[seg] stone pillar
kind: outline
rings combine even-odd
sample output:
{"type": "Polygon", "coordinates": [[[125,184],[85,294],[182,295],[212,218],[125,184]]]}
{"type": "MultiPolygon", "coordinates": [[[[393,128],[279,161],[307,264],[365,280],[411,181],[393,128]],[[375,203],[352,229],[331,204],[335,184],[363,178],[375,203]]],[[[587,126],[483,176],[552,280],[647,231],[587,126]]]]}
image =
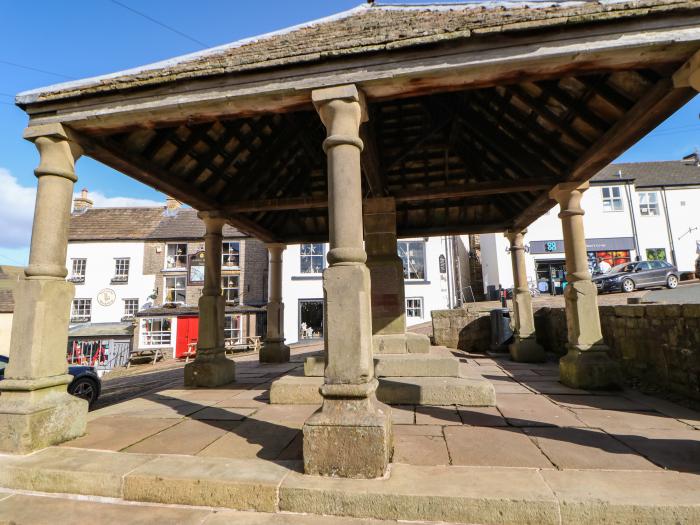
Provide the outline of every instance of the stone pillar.
{"type": "Polygon", "coordinates": [[[268,243],[267,247],[269,254],[269,270],[268,277],[269,289],[267,309],[267,328],[265,342],[260,351],[259,360],[264,363],[277,363],[290,362],[290,348],[284,344],[284,305],[282,301],[282,253],[287,246],[283,244],[268,243]]]}
{"type": "Polygon", "coordinates": [[[66,356],[71,305],[74,294],[74,284],[65,281],[68,231],[74,183],[77,179],[74,166],[81,153],[79,146],[70,140],[69,132],[60,123],[27,128],[23,136],[34,143],[40,154],[40,164],[35,171],[38,183],[29,260],[29,265],[25,270],[26,279],[18,282],[14,292],[15,304],[10,347],[10,362],[5,373],[5,380],[0,382],[0,452],[26,453],[81,436],[85,432],[88,403],[67,393],[67,386],[73,379],[68,373],[66,356]]]}
{"type": "Polygon", "coordinates": [[[216,387],[235,381],[235,362],[226,357],[224,344],[225,302],[221,287],[221,276],[223,228],[226,221],[222,214],[216,211],[206,211],[198,214],[205,224],[205,267],[204,286],[199,302],[199,317],[197,351],[195,360],[184,367],[185,386],[206,387],[216,387]]]}
{"type": "Polygon", "coordinates": [[[391,197],[364,200],[364,211],[365,246],[367,251],[367,264],[371,277],[372,303],[373,349],[375,353],[429,353],[430,342],[427,336],[420,334],[406,333],[404,274],[402,261],[397,252],[396,217],[395,200],[391,197]]]}
{"type": "Polygon", "coordinates": [[[320,390],[324,406],[306,421],[303,430],[303,450],[305,473],[318,475],[359,478],[372,478],[384,475],[393,450],[390,408],[376,400],[377,383],[373,367],[370,275],[365,263],[366,255],[363,246],[360,155],[363,145],[359,137],[360,122],[366,113],[363,96],[353,84],[312,91],[312,100],[328,133],[323,146],[328,158],[328,180],[330,248],[327,258],[329,265],[323,274],[325,313],[324,333],[327,359],[324,383],[320,390]]]}
{"type": "Polygon", "coordinates": [[[608,356],[609,348],[603,343],[597,300],[597,290],[592,281],[588,266],[586,245],[583,224],[584,211],[581,207],[582,194],[589,187],[588,183],[564,183],[556,186],[550,193],[550,197],[556,200],[561,208],[559,216],[562,222],[567,272],[567,283],[564,293],[565,299],[568,336],[567,355],[560,360],[560,372],[561,382],[568,386],[585,389],[604,389],[619,386],[619,366],[608,356]]]}
{"type": "Polygon", "coordinates": [[[509,348],[512,360],[520,362],[542,362],[546,360],[545,350],[536,342],[533,309],[527,280],[524,245],[523,241],[526,230],[520,231],[507,230],[504,234],[509,241],[514,283],[513,290],[513,315],[514,341],[509,348]]]}

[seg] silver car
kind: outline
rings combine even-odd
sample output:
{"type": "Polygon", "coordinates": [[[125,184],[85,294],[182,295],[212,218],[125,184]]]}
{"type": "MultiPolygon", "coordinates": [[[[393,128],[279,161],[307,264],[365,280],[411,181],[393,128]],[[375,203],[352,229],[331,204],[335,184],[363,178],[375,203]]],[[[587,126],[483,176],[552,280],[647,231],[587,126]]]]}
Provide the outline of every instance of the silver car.
{"type": "Polygon", "coordinates": [[[677,287],[679,280],[678,268],[665,261],[641,261],[621,264],[614,267],[607,273],[595,276],[593,280],[597,287],[599,292],[611,292],[616,291],[631,292],[636,289],[665,286],[672,289],[677,287]]]}

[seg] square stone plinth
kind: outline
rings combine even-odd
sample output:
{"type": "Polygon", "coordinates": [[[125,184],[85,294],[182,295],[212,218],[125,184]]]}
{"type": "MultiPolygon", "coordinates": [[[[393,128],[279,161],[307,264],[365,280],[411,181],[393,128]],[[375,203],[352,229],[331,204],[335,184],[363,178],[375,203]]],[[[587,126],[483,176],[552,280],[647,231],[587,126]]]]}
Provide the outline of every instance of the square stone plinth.
{"type": "Polygon", "coordinates": [[[393,441],[391,421],[391,409],[371,397],[366,399],[326,399],[322,408],[307,420],[303,428],[303,443],[304,471],[308,474],[334,477],[353,478],[378,478],[384,475],[393,452],[393,441]]]}
{"type": "Polygon", "coordinates": [[[236,366],[235,362],[226,358],[223,352],[217,358],[205,361],[199,361],[196,359],[191,363],[186,364],[184,369],[185,381],[185,386],[212,388],[228,384],[234,382],[236,378],[236,366]]]}

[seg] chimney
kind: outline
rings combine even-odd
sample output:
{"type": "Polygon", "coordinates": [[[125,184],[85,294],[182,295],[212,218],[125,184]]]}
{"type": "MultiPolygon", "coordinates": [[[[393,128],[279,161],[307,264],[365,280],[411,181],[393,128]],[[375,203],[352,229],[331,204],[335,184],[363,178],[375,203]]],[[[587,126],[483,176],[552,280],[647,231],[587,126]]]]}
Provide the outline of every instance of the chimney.
{"type": "Polygon", "coordinates": [[[93,207],[93,201],[88,198],[88,190],[85,188],[83,188],[79,197],[76,197],[73,202],[73,213],[80,214],[93,207]]]}
{"type": "Polygon", "coordinates": [[[181,202],[169,196],[166,198],[165,213],[168,215],[176,215],[177,211],[181,206],[181,202]]]}

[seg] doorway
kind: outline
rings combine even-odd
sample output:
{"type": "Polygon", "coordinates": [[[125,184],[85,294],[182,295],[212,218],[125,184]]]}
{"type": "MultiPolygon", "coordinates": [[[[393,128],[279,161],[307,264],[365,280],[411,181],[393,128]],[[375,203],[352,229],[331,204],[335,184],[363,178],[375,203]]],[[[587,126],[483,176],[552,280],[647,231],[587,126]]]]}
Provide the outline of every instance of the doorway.
{"type": "Polygon", "coordinates": [[[304,299],[299,301],[299,340],[319,339],[323,338],[324,316],[324,305],[322,299],[304,299]]]}
{"type": "Polygon", "coordinates": [[[558,295],[562,294],[565,284],[565,262],[562,260],[548,260],[546,261],[536,261],[537,281],[537,286],[539,291],[544,294],[558,295]]]}

